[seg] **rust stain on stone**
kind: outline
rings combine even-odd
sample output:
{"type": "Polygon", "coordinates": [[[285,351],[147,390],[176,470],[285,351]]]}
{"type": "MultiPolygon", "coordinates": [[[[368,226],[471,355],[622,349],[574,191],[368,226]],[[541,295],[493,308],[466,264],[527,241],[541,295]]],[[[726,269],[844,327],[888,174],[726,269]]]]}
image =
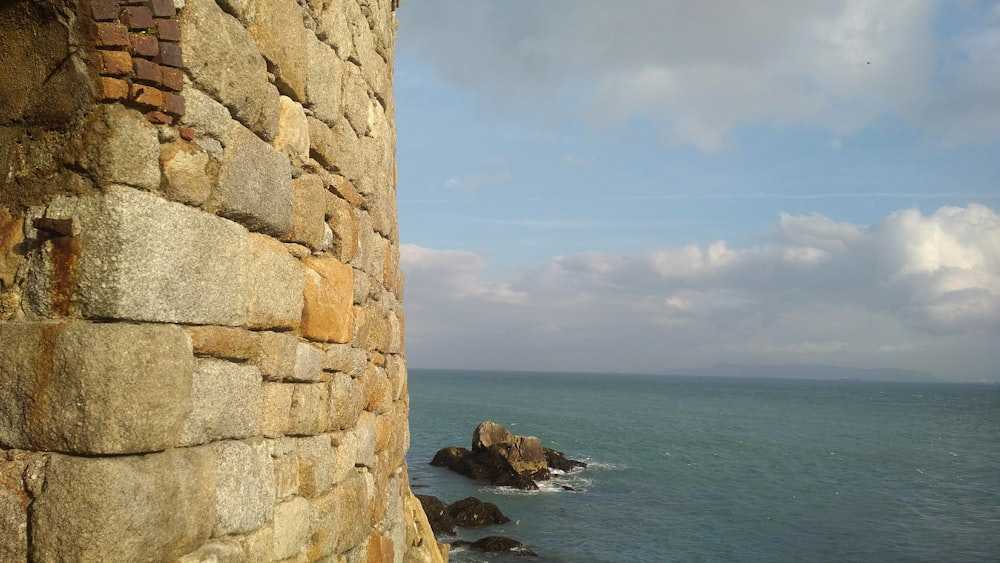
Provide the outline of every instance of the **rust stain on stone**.
{"type": "Polygon", "coordinates": [[[76,271],[80,253],[80,242],[76,237],[56,237],[51,240],[52,278],[50,289],[52,300],[52,313],[62,317],[69,316],[72,311],[76,282],[76,271]]]}
{"type": "Polygon", "coordinates": [[[34,360],[35,370],[35,379],[29,403],[26,410],[26,424],[29,440],[35,442],[39,435],[43,435],[47,432],[46,423],[47,418],[46,414],[49,397],[49,389],[54,379],[54,366],[53,355],[55,344],[65,325],[61,324],[51,324],[43,327],[40,332],[34,360]]]}

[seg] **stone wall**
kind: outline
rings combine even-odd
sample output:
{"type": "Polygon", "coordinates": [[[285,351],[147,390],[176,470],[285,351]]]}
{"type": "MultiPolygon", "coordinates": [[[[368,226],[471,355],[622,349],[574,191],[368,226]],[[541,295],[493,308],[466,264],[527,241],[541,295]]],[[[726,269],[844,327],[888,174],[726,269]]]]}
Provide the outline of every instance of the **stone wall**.
{"type": "Polygon", "coordinates": [[[439,561],[445,558],[408,486],[404,454],[408,445],[408,403],[397,219],[392,83],[396,4],[391,0],[5,0],[0,3],[0,239],[0,561],[439,561]]]}

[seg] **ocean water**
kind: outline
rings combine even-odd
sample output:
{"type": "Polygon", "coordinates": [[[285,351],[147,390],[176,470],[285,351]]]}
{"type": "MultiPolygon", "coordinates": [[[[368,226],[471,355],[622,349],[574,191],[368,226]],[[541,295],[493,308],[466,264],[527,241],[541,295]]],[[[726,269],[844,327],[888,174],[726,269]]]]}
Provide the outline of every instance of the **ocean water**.
{"type": "Polygon", "coordinates": [[[664,562],[679,561],[1000,561],[1000,385],[900,383],[658,376],[446,371],[411,369],[409,374],[411,447],[407,457],[413,490],[452,502],[471,495],[495,503],[513,520],[509,524],[462,531],[458,537],[472,540],[495,534],[515,538],[540,555],[538,559],[483,554],[465,549],[453,550],[452,561],[664,562]],[[451,445],[470,447],[472,430],[484,420],[495,420],[516,434],[539,436],[543,444],[590,463],[589,468],[561,476],[538,493],[490,488],[428,463],[438,449],[451,445]],[[563,490],[558,484],[571,485],[577,492],[563,490]]]}

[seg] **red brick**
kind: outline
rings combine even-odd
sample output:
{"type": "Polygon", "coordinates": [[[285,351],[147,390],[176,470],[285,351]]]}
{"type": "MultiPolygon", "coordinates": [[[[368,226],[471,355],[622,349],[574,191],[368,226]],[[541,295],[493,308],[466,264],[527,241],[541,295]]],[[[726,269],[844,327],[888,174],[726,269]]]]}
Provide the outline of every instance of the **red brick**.
{"type": "Polygon", "coordinates": [[[129,91],[129,87],[128,83],[120,79],[105,77],[100,77],[101,98],[105,100],[110,100],[123,101],[128,99],[129,91]]]}
{"type": "Polygon", "coordinates": [[[173,117],[162,112],[153,110],[145,114],[145,116],[149,122],[159,125],[172,125],[174,120],[173,117]]]}
{"type": "Polygon", "coordinates": [[[113,22],[96,22],[97,30],[96,46],[100,47],[127,47],[129,43],[127,27],[119,23],[113,22]]]}
{"type": "Polygon", "coordinates": [[[144,59],[136,58],[133,61],[134,77],[136,80],[158,84],[161,82],[162,78],[160,70],[160,66],[153,62],[144,59]]]}
{"type": "Polygon", "coordinates": [[[110,51],[103,50],[98,51],[99,59],[99,74],[111,76],[128,76],[132,71],[132,59],[128,52],[124,51],[110,51]]]}
{"type": "Polygon", "coordinates": [[[160,42],[160,48],[159,61],[162,65],[178,68],[182,68],[184,67],[181,48],[178,44],[165,42],[160,42]]]}
{"type": "Polygon", "coordinates": [[[152,59],[156,57],[159,53],[159,42],[156,36],[143,33],[130,33],[129,37],[133,54],[152,59]]]}
{"type": "Polygon", "coordinates": [[[185,99],[181,96],[177,94],[166,92],[163,93],[164,102],[161,108],[164,112],[176,116],[182,116],[185,111],[185,99]]]}
{"type": "Polygon", "coordinates": [[[153,108],[160,108],[163,104],[163,92],[156,88],[149,86],[138,84],[131,84],[130,99],[140,106],[145,106],[153,108]]]}
{"type": "Polygon", "coordinates": [[[180,31],[178,22],[176,20],[168,19],[156,19],[155,23],[159,39],[163,41],[172,41],[176,42],[180,41],[180,31]]]}
{"type": "Polygon", "coordinates": [[[173,0],[152,0],[151,5],[153,15],[157,17],[173,17],[176,13],[173,0]]]}
{"type": "Polygon", "coordinates": [[[120,18],[122,22],[131,30],[143,30],[153,28],[154,24],[152,13],[146,6],[128,6],[123,9],[120,18]]]}
{"type": "Polygon", "coordinates": [[[171,90],[177,92],[181,91],[184,86],[184,73],[182,70],[170,67],[161,66],[161,82],[165,89],[171,90]]]}
{"type": "Polygon", "coordinates": [[[177,130],[181,138],[187,141],[191,141],[195,138],[196,134],[194,128],[182,127],[177,130]]]}
{"type": "Polygon", "coordinates": [[[95,21],[113,21],[117,19],[119,15],[119,5],[117,0],[92,0],[91,5],[91,10],[92,16],[95,21]]]}

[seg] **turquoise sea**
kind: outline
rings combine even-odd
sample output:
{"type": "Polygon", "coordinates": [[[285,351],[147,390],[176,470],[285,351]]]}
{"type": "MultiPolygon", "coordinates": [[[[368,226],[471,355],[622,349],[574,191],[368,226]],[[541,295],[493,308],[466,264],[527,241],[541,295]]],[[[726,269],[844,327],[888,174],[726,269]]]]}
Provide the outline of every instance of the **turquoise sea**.
{"type": "Polygon", "coordinates": [[[462,549],[453,552],[452,561],[668,562],[672,561],[1000,561],[1000,385],[906,383],[660,376],[409,370],[411,448],[407,457],[413,490],[452,502],[471,495],[497,504],[513,521],[504,525],[464,531],[458,536],[473,540],[488,535],[512,536],[540,555],[537,559],[487,555],[462,549]],[[558,477],[552,485],[534,493],[493,489],[427,463],[439,448],[450,445],[469,447],[474,426],[487,419],[499,422],[516,434],[539,436],[543,444],[590,463],[587,469],[558,477]],[[559,484],[571,485],[577,492],[563,490],[559,484]]]}

